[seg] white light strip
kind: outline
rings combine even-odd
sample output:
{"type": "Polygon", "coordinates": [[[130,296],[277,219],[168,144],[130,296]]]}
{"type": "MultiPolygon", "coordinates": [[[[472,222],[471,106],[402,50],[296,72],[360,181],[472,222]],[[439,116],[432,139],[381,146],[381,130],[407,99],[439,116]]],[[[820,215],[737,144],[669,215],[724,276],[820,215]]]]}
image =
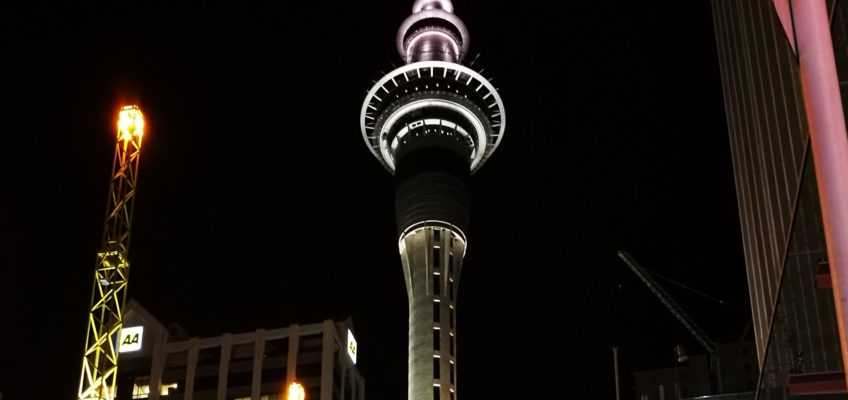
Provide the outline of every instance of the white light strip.
{"type": "Polygon", "coordinates": [[[395,110],[386,120],[382,126],[380,134],[380,151],[382,158],[389,166],[393,170],[395,169],[394,146],[388,142],[388,133],[390,133],[392,128],[403,116],[420,109],[433,107],[450,109],[460,114],[472,124],[476,132],[477,140],[477,146],[483,151],[477,151],[472,154],[471,167],[472,171],[481,160],[486,148],[487,138],[487,134],[485,128],[482,123],[472,111],[457,103],[452,101],[440,99],[423,99],[411,102],[395,110]]]}
{"type": "Polygon", "coordinates": [[[392,158],[394,161],[394,155],[396,152],[400,142],[409,132],[411,127],[413,129],[422,125],[411,126],[418,122],[423,121],[423,125],[431,126],[446,127],[460,134],[468,142],[471,149],[471,158],[475,160],[477,152],[477,147],[466,130],[460,126],[451,121],[438,119],[427,119],[417,121],[412,124],[407,125],[400,129],[393,138],[389,147],[392,158]]]}
{"type": "MultiPolygon", "coordinates": [[[[498,128],[494,134],[496,138],[494,145],[486,148],[484,154],[485,157],[492,153],[498,146],[503,137],[506,124],[505,112],[502,101],[497,91],[492,84],[476,71],[462,65],[443,61],[422,61],[402,66],[390,72],[379,80],[371,89],[366,96],[362,105],[360,115],[360,126],[362,135],[372,154],[376,157],[388,167],[388,165],[376,148],[372,147],[368,140],[367,126],[365,117],[367,113],[368,107],[375,99],[380,102],[383,102],[376,94],[380,87],[381,87],[393,77],[413,71],[421,79],[421,68],[448,68],[466,75],[481,83],[477,90],[484,87],[491,93],[498,106],[497,112],[501,113],[501,120],[499,124],[492,126],[498,128]]],[[[393,167],[389,167],[390,171],[394,172],[393,167]]],[[[474,169],[472,166],[472,173],[474,169]]]]}
{"type": "Polygon", "coordinates": [[[447,222],[439,220],[426,220],[411,225],[404,230],[400,235],[398,244],[400,253],[402,254],[405,248],[405,243],[404,241],[405,237],[418,231],[431,227],[437,227],[446,229],[452,232],[463,244],[463,252],[462,257],[464,258],[467,251],[467,240],[465,234],[456,226],[447,222]]]}

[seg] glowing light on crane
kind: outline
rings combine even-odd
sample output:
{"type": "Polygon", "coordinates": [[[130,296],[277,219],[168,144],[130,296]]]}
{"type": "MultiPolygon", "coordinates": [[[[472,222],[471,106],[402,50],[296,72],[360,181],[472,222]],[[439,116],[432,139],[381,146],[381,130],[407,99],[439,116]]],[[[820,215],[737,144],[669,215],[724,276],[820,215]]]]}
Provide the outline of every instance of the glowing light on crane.
{"type": "Polygon", "coordinates": [[[118,123],[118,136],[120,140],[128,141],[134,137],[142,138],[144,131],[144,121],[143,116],[140,110],[137,106],[132,105],[130,106],[125,106],[120,109],[118,123]]]}
{"type": "Polygon", "coordinates": [[[287,400],[305,400],[306,396],[304,387],[298,382],[293,382],[288,389],[288,393],[287,400]]]}

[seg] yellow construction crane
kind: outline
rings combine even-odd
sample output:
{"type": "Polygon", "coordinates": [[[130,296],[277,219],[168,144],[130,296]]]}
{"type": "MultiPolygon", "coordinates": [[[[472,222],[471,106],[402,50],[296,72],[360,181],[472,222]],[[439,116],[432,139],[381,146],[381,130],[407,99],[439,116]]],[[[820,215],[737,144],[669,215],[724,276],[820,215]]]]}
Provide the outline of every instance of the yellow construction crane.
{"type": "Polygon", "coordinates": [[[107,210],[101,245],[97,258],[87,329],[86,342],[78,395],[78,400],[111,400],[115,399],[119,343],[118,336],[122,326],[123,308],[125,302],[129,270],[128,251],[140,151],[144,129],[143,115],[137,106],[124,106],[119,111],[117,126],[117,141],[112,170],[107,210]]]}

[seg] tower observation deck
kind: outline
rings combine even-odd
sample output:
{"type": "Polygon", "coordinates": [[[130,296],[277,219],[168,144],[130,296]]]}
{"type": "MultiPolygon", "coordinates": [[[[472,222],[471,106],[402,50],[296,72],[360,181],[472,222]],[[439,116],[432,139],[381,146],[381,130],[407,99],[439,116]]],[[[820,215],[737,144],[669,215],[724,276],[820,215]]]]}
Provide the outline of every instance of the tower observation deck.
{"type": "Polygon", "coordinates": [[[469,35],[464,23],[454,14],[451,0],[416,0],[410,16],[401,24],[397,36],[397,49],[406,64],[381,77],[369,91],[362,105],[360,117],[361,132],[368,147],[381,164],[396,177],[395,207],[400,251],[409,303],[409,343],[408,400],[453,400],[457,399],[456,302],[459,277],[468,241],[469,209],[468,178],[482,167],[498,146],[503,136],[505,125],[504,105],[497,91],[488,80],[472,69],[461,64],[469,46],[469,35]]]}

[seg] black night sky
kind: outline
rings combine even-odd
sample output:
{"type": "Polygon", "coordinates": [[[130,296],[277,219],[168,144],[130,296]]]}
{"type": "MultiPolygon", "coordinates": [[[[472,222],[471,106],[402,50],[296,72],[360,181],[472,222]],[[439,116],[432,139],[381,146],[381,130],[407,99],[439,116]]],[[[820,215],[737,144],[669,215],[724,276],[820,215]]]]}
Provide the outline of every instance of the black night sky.
{"type": "MultiPolygon", "coordinates": [[[[132,235],[129,294],[165,323],[176,321],[193,335],[204,336],[352,317],[360,348],[360,366],[369,400],[406,399],[407,303],[394,223],[393,179],[370,154],[359,132],[359,109],[371,82],[400,63],[393,41],[398,27],[411,10],[412,0],[283,2],[261,6],[175,2],[165,7],[126,2],[105,6],[4,5],[0,11],[0,94],[2,98],[0,160],[0,390],[6,399],[70,399],[76,396],[96,252],[101,237],[114,143],[115,116],[121,103],[139,103],[147,120],[132,235]]],[[[709,1],[504,1],[454,0],[455,11],[471,31],[471,54],[500,91],[506,106],[507,132],[497,152],[471,181],[472,221],[458,300],[458,375],[460,397],[466,399],[517,399],[556,393],[556,398],[614,398],[612,346],[620,346],[623,399],[632,398],[629,380],[633,370],[672,366],[672,346],[682,342],[692,354],[703,350],[615,254],[626,249],[645,267],[728,302],[725,306],[669,284],[665,287],[716,342],[738,340],[750,316],[740,232],[709,1]]]]}

